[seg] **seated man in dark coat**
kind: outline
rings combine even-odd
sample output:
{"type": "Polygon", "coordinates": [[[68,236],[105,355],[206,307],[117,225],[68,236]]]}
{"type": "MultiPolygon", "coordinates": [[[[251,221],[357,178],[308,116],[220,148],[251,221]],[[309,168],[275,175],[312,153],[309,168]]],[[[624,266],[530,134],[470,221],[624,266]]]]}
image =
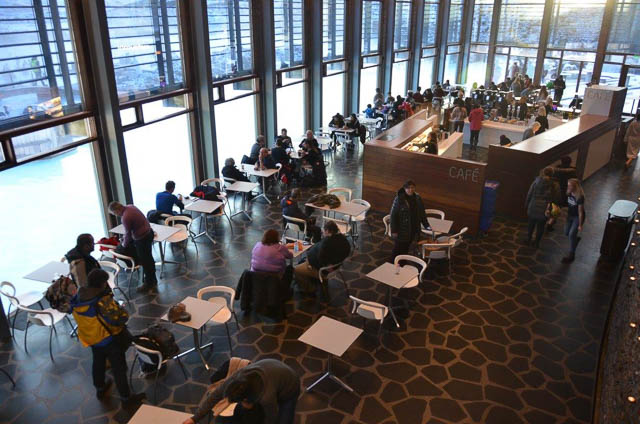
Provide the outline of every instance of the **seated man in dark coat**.
{"type": "Polygon", "coordinates": [[[287,129],[283,128],[281,131],[281,134],[276,137],[276,145],[278,141],[281,141],[284,148],[288,148],[292,147],[292,142],[291,138],[287,135],[287,129]]]}
{"type": "Polygon", "coordinates": [[[94,249],[94,237],[90,234],[80,234],[77,238],[76,246],[64,255],[70,266],[70,271],[75,282],[80,287],[87,287],[87,276],[92,270],[101,268],[99,262],[90,254],[94,249]]]}
{"type": "Polygon", "coordinates": [[[249,182],[250,181],[245,174],[235,167],[235,162],[233,158],[227,158],[225,161],[225,165],[222,170],[222,174],[224,178],[232,179],[236,181],[249,182]]]}
{"type": "MultiPolygon", "coordinates": [[[[304,211],[299,207],[298,202],[300,194],[300,190],[296,188],[291,191],[291,193],[284,196],[281,201],[282,212],[283,216],[301,219],[307,222],[307,231],[306,235],[311,237],[314,244],[320,241],[322,234],[321,229],[315,225],[315,218],[310,216],[310,211],[304,211]]],[[[300,227],[301,232],[304,227],[300,227]]]]}
{"type": "Polygon", "coordinates": [[[351,246],[345,235],[340,233],[335,222],[331,221],[327,221],[324,225],[324,237],[320,242],[313,245],[307,252],[307,261],[296,266],[294,270],[294,276],[295,280],[301,289],[306,292],[314,292],[320,282],[318,279],[318,273],[320,268],[340,263],[346,259],[350,254],[351,250],[351,246]]]}
{"type": "Polygon", "coordinates": [[[284,149],[283,141],[279,140],[276,140],[276,147],[271,149],[271,156],[274,162],[282,164],[284,166],[288,165],[290,161],[290,158],[285,148],[284,149]]]}

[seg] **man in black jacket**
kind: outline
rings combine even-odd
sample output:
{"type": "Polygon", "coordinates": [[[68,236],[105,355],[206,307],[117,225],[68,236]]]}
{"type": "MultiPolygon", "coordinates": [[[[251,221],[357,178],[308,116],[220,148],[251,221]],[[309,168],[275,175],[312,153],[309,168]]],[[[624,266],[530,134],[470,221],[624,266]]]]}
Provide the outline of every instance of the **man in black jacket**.
{"type": "Polygon", "coordinates": [[[287,166],[290,162],[290,158],[285,148],[284,149],[283,141],[279,140],[276,140],[276,147],[271,149],[271,156],[274,162],[282,164],[283,166],[287,166]]]}
{"type": "Polygon", "coordinates": [[[232,179],[236,181],[246,182],[250,182],[246,175],[239,170],[235,166],[235,162],[233,158],[227,158],[225,161],[225,165],[222,170],[222,174],[224,178],[232,179]]]}
{"type": "Polygon", "coordinates": [[[348,257],[351,251],[351,246],[345,235],[340,233],[336,224],[332,221],[327,221],[324,225],[324,237],[320,242],[313,245],[307,252],[307,261],[296,266],[294,270],[294,277],[301,290],[308,293],[314,293],[319,283],[318,274],[320,268],[330,265],[334,265],[342,262],[348,257]]]}
{"type": "Polygon", "coordinates": [[[292,147],[292,142],[291,138],[287,135],[287,129],[283,128],[281,129],[281,133],[280,135],[276,137],[276,145],[278,141],[282,142],[283,147],[288,148],[292,147]]]}
{"type": "Polygon", "coordinates": [[[408,254],[411,245],[419,236],[421,232],[421,224],[428,228],[424,205],[422,199],[415,191],[416,186],[412,180],[408,180],[398,192],[393,202],[390,214],[390,219],[391,235],[394,240],[394,244],[391,261],[393,261],[397,255],[408,254]]]}
{"type": "Polygon", "coordinates": [[[248,158],[244,157],[243,163],[254,164],[258,161],[259,157],[260,151],[265,145],[265,139],[263,135],[259,135],[251,149],[250,155],[248,158]]]}
{"type": "Polygon", "coordinates": [[[94,249],[94,237],[90,234],[80,234],[77,238],[76,246],[64,255],[70,266],[70,271],[75,282],[80,287],[85,287],[87,284],[87,276],[92,270],[101,268],[99,262],[90,254],[94,249]]]}
{"type": "MultiPolygon", "coordinates": [[[[300,189],[294,188],[291,193],[284,196],[281,201],[282,212],[283,216],[301,219],[307,222],[307,235],[311,237],[314,244],[321,241],[322,231],[319,227],[315,225],[315,217],[310,217],[310,211],[302,211],[298,204],[300,193],[300,189]]],[[[283,223],[286,224],[285,220],[283,219],[283,223]]],[[[303,230],[302,226],[299,230],[303,230]]]]}

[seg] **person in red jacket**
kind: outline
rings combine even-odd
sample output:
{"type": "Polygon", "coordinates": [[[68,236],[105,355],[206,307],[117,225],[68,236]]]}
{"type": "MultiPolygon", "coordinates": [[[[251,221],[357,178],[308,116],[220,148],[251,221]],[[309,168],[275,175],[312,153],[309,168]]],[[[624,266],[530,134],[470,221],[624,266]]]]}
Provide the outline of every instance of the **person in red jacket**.
{"type": "Polygon", "coordinates": [[[470,142],[472,150],[476,150],[479,138],[479,133],[482,127],[482,122],[484,118],[484,113],[481,107],[476,103],[475,103],[468,117],[470,125],[470,142]]]}

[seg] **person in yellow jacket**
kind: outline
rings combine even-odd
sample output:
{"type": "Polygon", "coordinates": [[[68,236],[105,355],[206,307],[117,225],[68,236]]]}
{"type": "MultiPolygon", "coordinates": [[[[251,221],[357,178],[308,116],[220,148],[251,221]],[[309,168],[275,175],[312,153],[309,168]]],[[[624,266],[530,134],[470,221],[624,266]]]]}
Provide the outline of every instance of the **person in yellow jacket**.
{"type": "Polygon", "coordinates": [[[138,403],[144,398],[144,394],[131,394],[126,374],[127,370],[125,354],[130,342],[125,336],[129,334],[126,325],[129,315],[113,298],[113,294],[107,283],[110,275],[102,269],[94,269],[87,275],[87,287],[80,287],[77,293],[71,300],[71,311],[78,326],[77,333],[80,341],[84,347],[90,347],[93,355],[92,373],[97,399],[103,399],[112,383],[110,379],[105,379],[106,359],[110,362],[117,389],[125,406],[129,406],[138,403]]]}

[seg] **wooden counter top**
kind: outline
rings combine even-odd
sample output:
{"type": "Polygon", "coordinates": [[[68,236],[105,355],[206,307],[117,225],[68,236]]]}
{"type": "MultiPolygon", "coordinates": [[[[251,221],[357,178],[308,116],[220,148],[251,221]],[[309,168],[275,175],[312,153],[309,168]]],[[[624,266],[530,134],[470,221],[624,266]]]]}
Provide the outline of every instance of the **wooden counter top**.
{"type": "Polygon", "coordinates": [[[414,116],[391,128],[382,133],[372,140],[366,143],[367,146],[373,146],[391,148],[396,148],[406,142],[411,140],[424,131],[429,126],[433,125],[437,118],[436,114],[426,119],[426,112],[418,112],[417,116],[414,116]]]}

